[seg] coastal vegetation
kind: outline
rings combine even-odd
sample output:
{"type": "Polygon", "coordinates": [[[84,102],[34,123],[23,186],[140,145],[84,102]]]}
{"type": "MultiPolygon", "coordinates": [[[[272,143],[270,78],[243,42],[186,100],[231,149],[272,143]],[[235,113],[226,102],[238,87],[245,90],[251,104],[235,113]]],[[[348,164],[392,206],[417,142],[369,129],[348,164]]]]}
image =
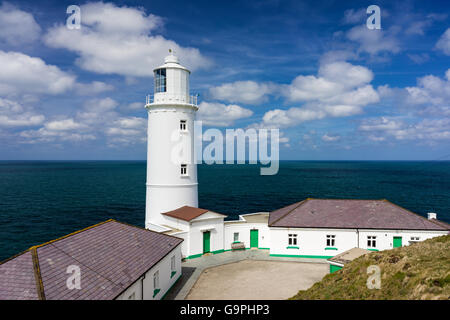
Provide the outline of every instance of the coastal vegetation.
{"type": "Polygon", "coordinates": [[[379,252],[372,252],[362,256],[347,264],[340,270],[326,276],[307,290],[299,291],[291,300],[353,299],[423,300],[450,299],[450,235],[445,235],[407,246],[379,252]],[[379,266],[381,273],[380,277],[381,283],[380,289],[368,289],[367,281],[371,274],[367,272],[367,268],[372,265],[379,266]]]}

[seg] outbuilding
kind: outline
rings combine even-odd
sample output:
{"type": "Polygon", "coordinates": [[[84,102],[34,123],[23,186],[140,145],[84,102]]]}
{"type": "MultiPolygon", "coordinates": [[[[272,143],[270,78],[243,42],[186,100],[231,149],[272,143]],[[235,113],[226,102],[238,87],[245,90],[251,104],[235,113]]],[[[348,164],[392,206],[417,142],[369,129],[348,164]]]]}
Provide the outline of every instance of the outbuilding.
{"type": "Polygon", "coordinates": [[[31,248],[2,262],[0,266],[0,300],[154,300],[161,299],[181,275],[181,247],[182,239],[133,226],[113,220],[108,220],[49,242],[31,248]]]}

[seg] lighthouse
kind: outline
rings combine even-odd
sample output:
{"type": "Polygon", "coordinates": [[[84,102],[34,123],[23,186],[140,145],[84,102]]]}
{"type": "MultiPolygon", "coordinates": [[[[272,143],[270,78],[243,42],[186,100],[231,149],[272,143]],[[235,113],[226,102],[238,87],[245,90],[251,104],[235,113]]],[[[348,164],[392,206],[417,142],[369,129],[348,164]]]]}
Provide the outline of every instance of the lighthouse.
{"type": "Polygon", "coordinates": [[[197,102],[197,96],[191,96],[189,92],[189,81],[190,71],[180,64],[179,60],[170,49],[169,54],[164,60],[164,64],[154,70],[154,94],[147,97],[145,106],[148,112],[147,153],[146,213],[145,225],[147,229],[158,230],[159,226],[166,224],[166,217],[161,214],[184,206],[198,207],[198,195],[197,168],[194,159],[194,126],[195,114],[198,109],[197,102]]]}

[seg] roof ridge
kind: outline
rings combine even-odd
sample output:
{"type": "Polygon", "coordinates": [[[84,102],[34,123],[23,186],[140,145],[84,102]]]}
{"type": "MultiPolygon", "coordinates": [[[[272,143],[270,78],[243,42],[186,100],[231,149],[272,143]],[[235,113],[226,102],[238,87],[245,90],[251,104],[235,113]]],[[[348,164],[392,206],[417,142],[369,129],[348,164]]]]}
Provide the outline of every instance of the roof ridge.
{"type": "Polygon", "coordinates": [[[37,293],[39,300],[46,300],[45,295],[45,291],[40,270],[39,260],[36,246],[34,246],[29,249],[31,252],[33,265],[33,269],[36,283],[36,287],[37,293]]]}
{"type": "Polygon", "coordinates": [[[99,226],[108,222],[114,221],[113,219],[109,219],[105,221],[103,221],[98,223],[84,228],[65,235],[57,238],[38,245],[30,247],[30,249],[35,248],[33,247],[39,248],[49,244],[51,244],[57,241],[62,240],[69,237],[82,232],[93,228],[99,226]]]}
{"type": "MultiPolygon", "coordinates": [[[[277,219],[271,222],[269,226],[270,226],[277,222],[281,219],[285,217],[289,214],[294,210],[296,209],[305,202],[312,199],[313,198],[307,198],[307,199],[300,201],[297,206],[296,206],[292,209],[288,211],[288,212],[277,219]]],[[[278,210],[282,209],[284,208],[281,208],[278,210]]]]}

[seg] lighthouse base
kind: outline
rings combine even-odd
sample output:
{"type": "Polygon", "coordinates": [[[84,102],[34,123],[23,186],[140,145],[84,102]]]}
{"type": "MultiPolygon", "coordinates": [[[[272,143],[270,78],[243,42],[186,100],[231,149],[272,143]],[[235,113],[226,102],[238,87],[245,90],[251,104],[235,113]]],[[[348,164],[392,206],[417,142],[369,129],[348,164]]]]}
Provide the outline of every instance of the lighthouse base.
{"type": "Polygon", "coordinates": [[[146,214],[145,227],[148,229],[153,229],[151,225],[170,225],[174,223],[167,217],[161,214],[162,213],[174,210],[184,206],[198,207],[198,183],[190,183],[192,184],[174,185],[165,185],[147,184],[146,207],[146,214]]]}

